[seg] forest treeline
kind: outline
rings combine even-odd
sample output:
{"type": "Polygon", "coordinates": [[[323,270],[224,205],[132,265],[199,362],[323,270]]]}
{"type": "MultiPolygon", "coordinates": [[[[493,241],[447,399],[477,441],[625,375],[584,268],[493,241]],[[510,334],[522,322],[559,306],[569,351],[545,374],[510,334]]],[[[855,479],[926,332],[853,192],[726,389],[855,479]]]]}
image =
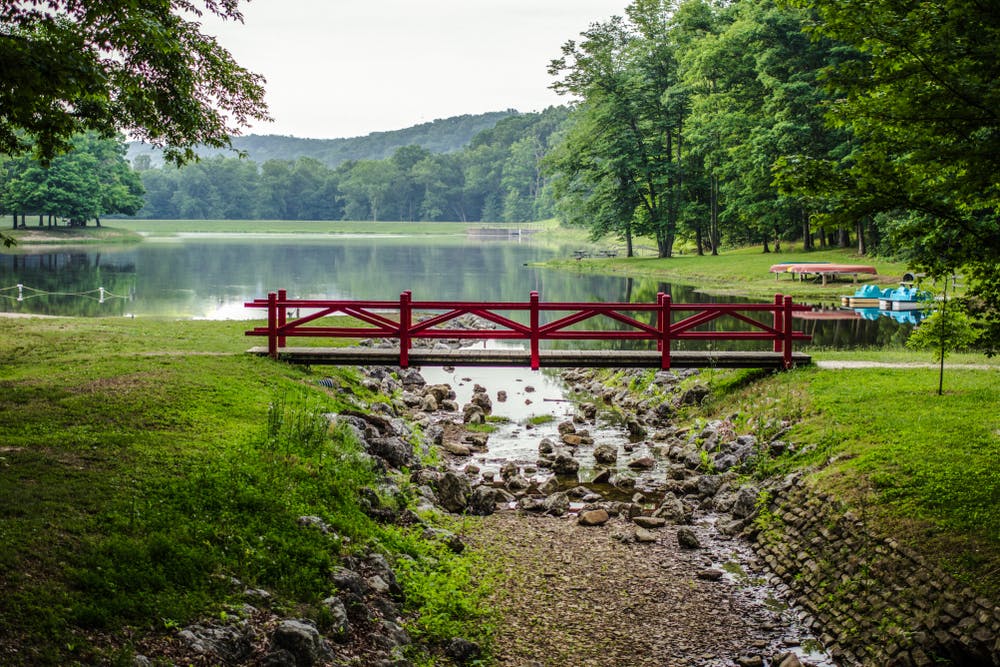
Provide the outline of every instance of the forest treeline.
{"type": "MultiPolygon", "coordinates": [[[[436,120],[397,130],[373,132],[363,136],[347,138],[320,139],[278,135],[257,135],[235,136],[231,138],[231,147],[225,148],[201,147],[197,152],[201,158],[232,157],[234,150],[259,164],[270,160],[294,160],[300,157],[313,158],[331,168],[350,160],[389,158],[396,150],[405,146],[420,146],[434,153],[446,153],[463,149],[479,132],[491,128],[505,117],[516,114],[516,109],[501,111],[462,115],[436,120]]],[[[134,164],[160,167],[164,162],[163,152],[142,142],[130,142],[125,156],[134,164]]]]}
{"type": "MultiPolygon", "coordinates": [[[[233,219],[455,221],[524,221],[553,216],[553,203],[543,187],[542,162],[554,134],[564,123],[570,111],[565,107],[553,107],[539,113],[505,112],[492,126],[477,133],[458,150],[441,152],[416,144],[399,146],[385,159],[350,159],[331,166],[313,156],[300,156],[295,159],[269,159],[262,162],[218,155],[178,168],[170,165],[154,168],[141,155],[132,161],[146,189],[146,203],[138,216],[156,219],[233,219]]],[[[448,143],[441,139],[431,146],[448,143]]]]}

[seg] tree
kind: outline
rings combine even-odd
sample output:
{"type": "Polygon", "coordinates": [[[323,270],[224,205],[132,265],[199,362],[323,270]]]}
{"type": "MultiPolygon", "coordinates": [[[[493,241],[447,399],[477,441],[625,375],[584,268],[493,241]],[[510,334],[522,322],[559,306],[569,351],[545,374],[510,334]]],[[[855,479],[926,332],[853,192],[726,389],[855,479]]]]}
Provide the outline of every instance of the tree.
{"type": "Polygon", "coordinates": [[[584,32],[582,42],[571,41],[564,44],[562,57],[551,62],[549,73],[560,78],[551,87],[561,94],[572,94],[582,100],[575,114],[588,116],[587,121],[578,123],[564,137],[563,159],[550,162],[550,168],[564,179],[563,192],[572,191],[577,199],[592,200],[589,209],[605,213],[595,224],[609,224],[615,215],[628,244],[633,228],[656,237],[660,257],[671,257],[678,226],[683,195],[683,126],[689,109],[685,92],[677,88],[679,72],[670,33],[673,3],[662,0],[637,0],[627,8],[628,18],[615,17],[584,32]]]}
{"type": "Polygon", "coordinates": [[[263,79],[239,66],[213,38],[202,33],[196,18],[207,12],[228,20],[242,21],[237,0],[171,0],[79,2],[64,0],[20,2],[5,0],[0,4],[0,152],[16,154],[31,148],[44,163],[71,147],[73,136],[92,129],[107,138],[122,130],[143,141],[165,148],[166,159],[177,162],[192,160],[195,146],[230,147],[230,137],[254,119],[266,119],[263,79]]]}
{"type": "Polygon", "coordinates": [[[30,155],[23,155],[6,163],[7,174],[0,192],[0,207],[14,213],[56,216],[68,219],[71,226],[84,226],[90,220],[96,220],[99,226],[101,216],[113,214],[135,214],[143,205],[143,188],[138,175],[133,172],[124,157],[124,138],[105,139],[90,133],[73,138],[71,151],[53,158],[46,166],[30,155]]]}
{"type": "Polygon", "coordinates": [[[995,263],[1000,250],[1000,86],[1000,16],[994,3],[966,0],[915,3],[896,0],[789,0],[816,13],[814,35],[832,38],[855,47],[853,56],[826,71],[826,77],[840,100],[831,107],[831,120],[852,132],[855,142],[853,153],[855,168],[846,174],[852,190],[860,194],[867,209],[855,207],[855,217],[886,211],[904,212],[890,231],[898,244],[909,249],[913,263],[941,277],[970,262],[995,263]]]}

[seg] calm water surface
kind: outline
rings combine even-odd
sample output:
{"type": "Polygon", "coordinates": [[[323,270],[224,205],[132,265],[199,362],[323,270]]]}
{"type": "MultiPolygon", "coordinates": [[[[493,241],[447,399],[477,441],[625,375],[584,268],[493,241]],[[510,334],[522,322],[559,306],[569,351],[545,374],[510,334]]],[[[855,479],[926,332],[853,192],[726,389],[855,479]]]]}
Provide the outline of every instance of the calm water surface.
{"type": "MultiPolygon", "coordinates": [[[[611,276],[579,275],[535,268],[528,264],[571,255],[573,248],[555,249],[528,242],[475,240],[464,237],[353,237],[308,235],[272,237],[194,236],[148,241],[130,248],[81,249],[0,255],[0,311],[83,316],[165,316],[212,319],[245,319],[261,315],[242,306],[245,301],[285,288],[293,298],[332,298],[396,299],[402,290],[412,290],[414,300],[474,300],[523,301],[536,289],[546,301],[655,301],[657,291],[669,292],[676,303],[713,301],[688,286],[611,276]]],[[[902,341],[913,327],[882,317],[857,319],[802,319],[796,326],[815,336],[812,344],[827,347],[884,346],[902,341]]]]}

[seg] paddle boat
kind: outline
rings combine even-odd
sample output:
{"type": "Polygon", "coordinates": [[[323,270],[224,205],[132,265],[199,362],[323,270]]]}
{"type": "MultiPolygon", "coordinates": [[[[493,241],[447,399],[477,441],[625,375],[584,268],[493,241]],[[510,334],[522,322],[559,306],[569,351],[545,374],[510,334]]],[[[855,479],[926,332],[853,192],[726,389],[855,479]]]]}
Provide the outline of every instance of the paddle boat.
{"type": "Polygon", "coordinates": [[[841,297],[841,305],[846,307],[855,308],[878,308],[882,299],[887,299],[893,290],[890,288],[882,289],[875,285],[868,284],[857,289],[853,295],[841,297]]]}
{"type": "Polygon", "coordinates": [[[920,310],[926,307],[933,300],[933,295],[927,291],[905,285],[890,291],[888,295],[879,299],[879,307],[882,310],[893,311],[903,311],[920,310]]]}

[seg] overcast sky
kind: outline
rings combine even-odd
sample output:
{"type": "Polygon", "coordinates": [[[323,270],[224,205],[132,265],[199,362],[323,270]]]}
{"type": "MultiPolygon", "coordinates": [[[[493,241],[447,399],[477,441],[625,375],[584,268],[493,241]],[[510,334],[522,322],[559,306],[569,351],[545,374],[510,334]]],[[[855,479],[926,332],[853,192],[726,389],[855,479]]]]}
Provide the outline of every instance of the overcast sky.
{"type": "Polygon", "coordinates": [[[245,24],[204,19],[204,32],[215,35],[241,65],[266,77],[267,100],[274,123],[256,125],[245,133],[279,134],[313,138],[357,137],[374,131],[395,130],[440,118],[514,108],[520,111],[537,111],[566,101],[548,88],[552,81],[546,70],[550,60],[559,56],[562,43],[575,38],[592,23],[623,14],[629,0],[255,0],[243,5],[245,24]]]}

